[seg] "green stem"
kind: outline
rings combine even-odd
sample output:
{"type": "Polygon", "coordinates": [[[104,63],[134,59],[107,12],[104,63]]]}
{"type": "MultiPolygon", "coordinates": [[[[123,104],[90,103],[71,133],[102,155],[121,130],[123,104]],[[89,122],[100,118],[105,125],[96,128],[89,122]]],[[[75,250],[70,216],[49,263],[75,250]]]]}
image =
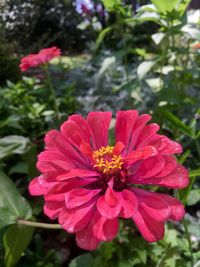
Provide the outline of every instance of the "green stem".
{"type": "Polygon", "coordinates": [[[190,235],[188,230],[187,223],[184,217],[183,219],[183,224],[187,240],[188,240],[188,245],[190,253],[191,267],[193,267],[194,262],[193,257],[192,245],[190,235]]]}
{"type": "Polygon", "coordinates": [[[51,229],[62,229],[62,227],[58,224],[54,224],[42,223],[30,221],[24,220],[19,220],[21,219],[17,220],[17,224],[20,225],[24,225],[32,227],[42,228],[51,229]]]}
{"type": "Polygon", "coordinates": [[[200,160],[200,147],[199,142],[196,138],[196,145],[199,158],[200,160]]]}
{"type": "MultiPolygon", "coordinates": [[[[182,219],[185,232],[185,235],[188,242],[188,246],[190,254],[191,267],[193,267],[194,263],[193,255],[192,244],[189,231],[188,230],[187,222],[186,221],[184,217],[183,219],[182,219]]],[[[180,200],[180,198],[179,191],[177,190],[175,190],[175,194],[176,198],[180,200]]]]}
{"type": "Polygon", "coordinates": [[[48,64],[45,64],[44,67],[45,72],[46,76],[47,83],[51,93],[54,104],[55,113],[57,121],[56,125],[58,125],[60,121],[60,116],[59,107],[57,103],[56,95],[54,87],[53,87],[51,78],[49,73],[48,64]]]}

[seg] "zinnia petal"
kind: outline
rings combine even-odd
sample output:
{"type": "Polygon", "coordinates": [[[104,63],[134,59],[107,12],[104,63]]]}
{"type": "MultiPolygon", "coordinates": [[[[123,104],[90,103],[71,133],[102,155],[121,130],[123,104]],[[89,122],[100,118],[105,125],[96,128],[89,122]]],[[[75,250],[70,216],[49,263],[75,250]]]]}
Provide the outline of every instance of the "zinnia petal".
{"type": "Polygon", "coordinates": [[[80,231],[76,233],[76,239],[77,245],[83,249],[88,250],[95,250],[101,241],[96,237],[93,233],[92,225],[88,225],[90,226],[87,226],[80,231]]]}
{"type": "Polygon", "coordinates": [[[133,188],[135,189],[132,189],[136,196],[138,200],[140,208],[141,206],[145,212],[156,221],[163,221],[168,220],[171,214],[171,210],[170,205],[166,200],[162,198],[162,194],[157,194],[157,193],[139,189],[137,188],[133,188]]]}
{"type": "Polygon", "coordinates": [[[94,197],[101,192],[101,189],[91,190],[92,189],[80,188],[76,188],[78,189],[73,189],[66,193],[65,198],[65,204],[66,208],[70,209],[74,208],[79,207],[84,204],[88,202],[94,197]]]}
{"type": "Polygon", "coordinates": [[[119,225],[118,218],[112,219],[108,219],[102,216],[97,212],[94,217],[93,220],[94,223],[93,223],[92,227],[94,236],[95,236],[100,240],[105,241],[109,241],[113,240],[116,236],[118,232],[119,225]]]}
{"type": "Polygon", "coordinates": [[[159,185],[165,187],[176,189],[179,189],[187,187],[189,183],[189,177],[188,172],[182,165],[178,164],[177,163],[177,167],[174,171],[174,172],[166,176],[162,177],[156,177],[145,179],[134,179],[134,183],[136,184],[140,184],[159,185]]]}
{"type": "Polygon", "coordinates": [[[90,112],[88,115],[87,119],[89,126],[91,130],[92,139],[92,143],[94,148],[95,151],[103,146],[104,147],[108,145],[108,131],[112,115],[112,113],[110,112],[90,112]]]}
{"type": "Polygon", "coordinates": [[[41,181],[41,176],[40,176],[36,178],[35,178],[30,182],[29,187],[29,191],[31,195],[37,196],[41,195],[46,194],[49,188],[46,186],[42,185],[40,181],[41,181]]]}
{"type": "Polygon", "coordinates": [[[46,214],[49,218],[53,220],[57,218],[58,216],[58,215],[63,208],[64,204],[64,202],[56,202],[52,201],[54,202],[45,202],[44,209],[44,214],[46,214]]]}
{"type": "Polygon", "coordinates": [[[146,240],[149,242],[154,242],[163,239],[165,230],[164,227],[164,222],[160,222],[155,220],[147,214],[143,208],[141,206],[138,211],[133,216],[133,221],[134,221],[145,240],[146,240]]]}
{"type": "Polygon", "coordinates": [[[82,206],[73,209],[69,209],[63,208],[63,209],[59,214],[58,218],[59,220],[59,224],[61,224],[64,229],[71,233],[73,233],[81,230],[91,221],[94,210],[95,201],[91,201],[82,206]]]}
{"type": "Polygon", "coordinates": [[[127,218],[131,218],[136,211],[137,211],[138,207],[138,203],[137,199],[132,191],[125,189],[121,192],[118,192],[119,197],[120,199],[121,209],[120,213],[120,217],[127,218]]]}
{"type": "Polygon", "coordinates": [[[138,112],[135,110],[130,110],[126,111],[118,111],[116,117],[116,121],[115,132],[116,142],[122,142],[126,147],[128,149],[131,139],[133,132],[133,127],[135,123],[138,116],[138,112]]]}

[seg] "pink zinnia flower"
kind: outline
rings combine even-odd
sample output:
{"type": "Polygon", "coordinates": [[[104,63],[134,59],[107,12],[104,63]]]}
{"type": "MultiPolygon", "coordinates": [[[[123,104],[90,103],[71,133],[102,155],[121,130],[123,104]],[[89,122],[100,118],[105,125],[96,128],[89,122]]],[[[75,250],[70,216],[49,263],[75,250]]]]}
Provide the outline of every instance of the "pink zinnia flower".
{"type": "Polygon", "coordinates": [[[164,224],[166,220],[180,221],[184,214],[184,206],[175,198],[166,194],[148,191],[137,187],[140,185],[155,185],[175,189],[185,188],[189,182],[187,170],[177,162],[173,155],[182,152],[181,145],[158,133],[159,127],[156,123],[147,124],[151,117],[148,113],[139,116],[137,110],[119,111],[116,118],[115,135],[116,142],[114,146],[108,146],[108,132],[112,114],[108,112],[91,112],[86,119],[79,115],[72,115],[61,126],[60,131],[54,130],[49,131],[45,137],[45,150],[38,157],[37,169],[43,174],[31,181],[29,188],[31,195],[43,195],[45,201],[44,212],[49,218],[54,219],[58,218],[59,223],[67,232],[76,233],[77,244],[82,248],[88,250],[94,250],[100,242],[113,240],[118,232],[119,218],[132,219],[145,239],[149,242],[153,242],[162,239],[164,235],[164,224]]]}
{"type": "Polygon", "coordinates": [[[54,58],[60,56],[61,52],[59,48],[55,47],[50,47],[52,48],[48,48],[40,50],[38,54],[31,54],[22,58],[21,61],[20,67],[21,71],[25,72],[26,71],[30,68],[42,65],[47,63],[53,59],[54,58]]]}

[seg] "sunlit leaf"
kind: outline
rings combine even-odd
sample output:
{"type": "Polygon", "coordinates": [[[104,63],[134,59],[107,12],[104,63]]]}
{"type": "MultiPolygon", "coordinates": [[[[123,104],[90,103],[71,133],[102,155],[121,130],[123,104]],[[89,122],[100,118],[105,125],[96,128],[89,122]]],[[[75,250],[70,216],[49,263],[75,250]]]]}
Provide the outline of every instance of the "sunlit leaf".
{"type": "Polygon", "coordinates": [[[105,7],[108,11],[110,11],[114,10],[114,7],[119,4],[120,4],[120,0],[101,0],[103,3],[105,7]]]}
{"type": "Polygon", "coordinates": [[[188,196],[187,201],[187,205],[190,206],[197,204],[200,200],[200,189],[194,189],[192,190],[191,190],[188,196]]]}
{"type": "Polygon", "coordinates": [[[11,136],[5,136],[7,137],[0,138],[0,159],[2,159],[12,154],[22,154],[26,152],[29,144],[30,144],[30,139],[22,136],[13,135],[9,135],[11,136]]]}
{"type": "Polygon", "coordinates": [[[141,80],[145,77],[147,73],[151,70],[156,63],[156,61],[143,61],[138,67],[137,71],[138,77],[141,80]]]}
{"type": "Polygon", "coordinates": [[[108,33],[112,31],[113,27],[108,27],[106,28],[99,33],[101,34],[99,34],[97,39],[96,42],[96,49],[98,49],[104,39],[108,33]]]}
{"type": "Polygon", "coordinates": [[[197,170],[191,170],[190,173],[190,177],[193,177],[200,176],[200,169],[195,169],[197,170]]]}
{"type": "Polygon", "coordinates": [[[109,57],[105,58],[99,71],[97,74],[97,80],[101,78],[104,73],[115,64],[116,60],[117,59],[113,56],[111,57],[109,57]]]}

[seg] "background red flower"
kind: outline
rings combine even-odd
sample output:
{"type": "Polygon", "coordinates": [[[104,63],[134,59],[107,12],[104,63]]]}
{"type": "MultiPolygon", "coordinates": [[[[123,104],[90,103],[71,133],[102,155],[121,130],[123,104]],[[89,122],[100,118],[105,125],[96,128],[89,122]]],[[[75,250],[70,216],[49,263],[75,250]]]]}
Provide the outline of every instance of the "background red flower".
{"type": "Polygon", "coordinates": [[[21,61],[20,67],[21,71],[25,72],[26,71],[30,68],[39,66],[47,63],[53,59],[54,58],[60,56],[61,52],[59,48],[55,47],[50,47],[52,48],[48,48],[40,50],[38,54],[31,54],[22,58],[21,61]]]}

